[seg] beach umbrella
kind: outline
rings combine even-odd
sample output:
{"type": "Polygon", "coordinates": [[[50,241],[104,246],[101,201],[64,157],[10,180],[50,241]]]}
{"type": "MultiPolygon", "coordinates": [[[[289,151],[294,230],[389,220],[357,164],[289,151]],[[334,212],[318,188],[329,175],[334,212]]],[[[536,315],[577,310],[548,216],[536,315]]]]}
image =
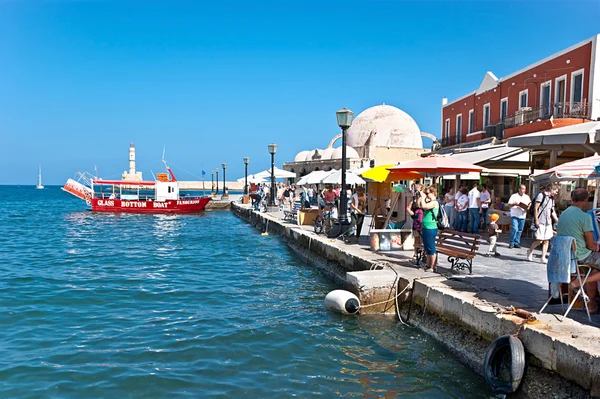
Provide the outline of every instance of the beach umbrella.
{"type": "MultiPolygon", "coordinates": [[[[292,172],[285,171],[285,170],[275,167],[274,168],[274,175],[276,179],[287,178],[296,178],[296,173],[292,172]]],[[[255,174],[256,177],[267,179],[270,179],[271,175],[271,168],[266,170],[259,173],[255,174]]]]}
{"type": "MultiPolygon", "coordinates": [[[[322,179],[320,183],[327,184],[341,184],[342,177],[341,170],[337,170],[331,172],[322,179]]],[[[366,182],[361,177],[350,171],[346,171],[346,184],[365,184],[366,182]]]]}
{"type": "Polygon", "coordinates": [[[452,159],[448,157],[436,155],[432,155],[427,157],[405,162],[399,165],[388,168],[392,173],[403,172],[417,172],[421,174],[430,176],[453,175],[474,172],[480,172],[485,169],[481,167],[467,162],[452,159]]]}
{"type": "Polygon", "coordinates": [[[559,165],[542,172],[530,176],[530,180],[537,184],[542,183],[562,181],[573,181],[581,178],[584,179],[600,179],[600,171],[598,167],[600,163],[600,156],[595,155],[559,165]]]}
{"type": "MultiPolygon", "coordinates": [[[[248,175],[248,183],[263,183],[267,181],[263,178],[256,177],[256,175],[248,175]]],[[[238,181],[236,182],[243,183],[241,184],[245,183],[245,178],[243,177],[236,180],[238,181]]]]}
{"type": "Polygon", "coordinates": [[[319,170],[318,171],[314,171],[300,178],[296,185],[301,186],[315,184],[320,184],[322,179],[327,175],[331,173],[331,171],[327,171],[319,170]]]}
{"type": "Polygon", "coordinates": [[[377,182],[381,183],[384,182],[388,182],[404,180],[412,180],[424,178],[422,174],[413,171],[393,172],[388,169],[397,165],[395,164],[388,164],[386,165],[381,165],[367,170],[360,174],[363,178],[377,182]]]}

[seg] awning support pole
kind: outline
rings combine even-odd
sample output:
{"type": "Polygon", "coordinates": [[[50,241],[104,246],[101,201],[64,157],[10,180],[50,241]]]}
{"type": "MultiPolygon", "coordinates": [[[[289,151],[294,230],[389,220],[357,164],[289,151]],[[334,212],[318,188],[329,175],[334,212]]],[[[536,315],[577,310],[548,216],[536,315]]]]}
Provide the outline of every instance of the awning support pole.
{"type": "Polygon", "coordinates": [[[557,157],[558,151],[556,150],[551,150],[550,155],[550,159],[549,168],[552,168],[556,166],[557,162],[557,157]]]}
{"type": "Polygon", "coordinates": [[[597,179],[595,180],[596,184],[594,198],[593,207],[592,207],[593,209],[597,208],[598,204],[599,193],[599,189],[600,179],[597,179]]]}

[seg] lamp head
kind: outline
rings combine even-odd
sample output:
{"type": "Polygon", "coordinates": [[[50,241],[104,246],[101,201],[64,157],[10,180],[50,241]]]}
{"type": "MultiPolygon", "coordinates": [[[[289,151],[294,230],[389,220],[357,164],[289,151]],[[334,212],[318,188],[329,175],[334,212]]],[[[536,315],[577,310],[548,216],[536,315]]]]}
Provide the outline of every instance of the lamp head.
{"type": "Polygon", "coordinates": [[[222,163],[222,168],[225,169],[226,169],[227,165],[227,163],[222,163]]]}
{"type": "Polygon", "coordinates": [[[274,155],[277,151],[277,144],[276,144],[273,143],[268,145],[268,150],[270,154],[274,155]]]}
{"type": "Polygon", "coordinates": [[[244,164],[247,165],[250,163],[250,158],[248,157],[244,157],[243,160],[244,164]]]}
{"type": "Polygon", "coordinates": [[[350,110],[346,108],[337,111],[336,114],[337,122],[339,127],[343,129],[347,129],[348,128],[352,125],[352,120],[353,122],[354,115],[353,111],[350,110]]]}

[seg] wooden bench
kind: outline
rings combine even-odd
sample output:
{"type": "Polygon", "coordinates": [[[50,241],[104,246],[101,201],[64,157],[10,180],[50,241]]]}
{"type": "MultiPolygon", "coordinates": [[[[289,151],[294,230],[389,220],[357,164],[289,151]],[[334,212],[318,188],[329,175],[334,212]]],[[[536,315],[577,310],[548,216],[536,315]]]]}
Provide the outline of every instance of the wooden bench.
{"type": "MultiPolygon", "coordinates": [[[[451,264],[451,270],[463,270],[468,269],[470,274],[472,274],[472,260],[477,254],[482,236],[474,234],[465,233],[453,230],[445,229],[447,230],[439,230],[436,239],[436,250],[438,254],[448,255],[448,260],[451,264]]],[[[416,245],[417,251],[417,265],[425,261],[426,253],[425,255],[423,244],[416,245]]]]}
{"type": "Polygon", "coordinates": [[[297,220],[297,215],[299,210],[302,209],[302,201],[300,200],[296,200],[298,201],[294,201],[291,212],[290,210],[284,210],[284,220],[295,221],[297,220]]]}

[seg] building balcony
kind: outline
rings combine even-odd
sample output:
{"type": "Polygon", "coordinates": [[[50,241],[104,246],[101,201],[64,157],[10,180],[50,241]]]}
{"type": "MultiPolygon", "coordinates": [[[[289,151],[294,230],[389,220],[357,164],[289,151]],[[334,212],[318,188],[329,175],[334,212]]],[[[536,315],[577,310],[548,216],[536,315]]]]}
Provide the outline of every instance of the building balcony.
{"type": "Polygon", "coordinates": [[[441,146],[444,147],[455,145],[457,144],[457,137],[455,136],[450,136],[448,137],[443,137],[441,141],[441,146]]]}
{"type": "Polygon", "coordinates": [[[509,138],[539,131],[581,123],[590,120],[591,105],[586,102],[576,103],[562,103],[555,103],[536,108],[525,108],[517,112],[513,115],[505,119],[505,123],[504,138],[509,138]]]}
{"type": "Polygon", "coordinates": [[[521,109],[511,116],[505,119],[505,129],[509,129],[514,127],[536,122],[553,119],[571,118],[580,119],[589,119],[591,106],[587,102],[571,103],[561,102],[559,103],[554,103],[535,108],[531,108],[529,107],[521,109]]]}

